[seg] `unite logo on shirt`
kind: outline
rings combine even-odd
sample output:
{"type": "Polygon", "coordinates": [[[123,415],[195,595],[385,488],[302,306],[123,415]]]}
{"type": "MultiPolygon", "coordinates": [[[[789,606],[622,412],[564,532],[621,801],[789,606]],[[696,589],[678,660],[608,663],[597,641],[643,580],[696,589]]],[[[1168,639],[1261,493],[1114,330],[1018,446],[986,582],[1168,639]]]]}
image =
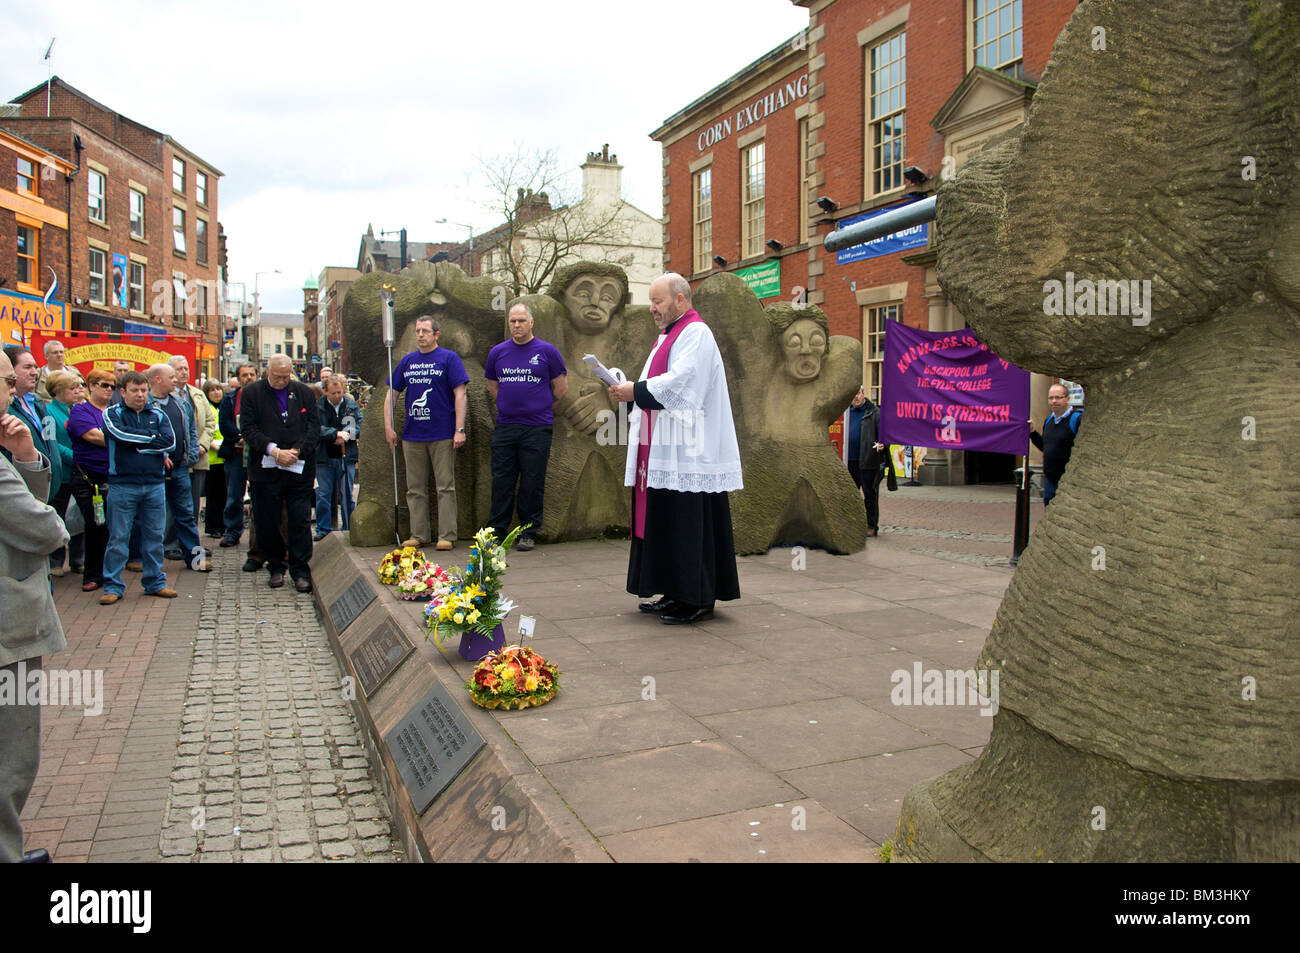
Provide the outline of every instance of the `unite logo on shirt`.
{"type": "Polygon", "coordinates": [[[538,364],[541,354],[534,354],[530,360],[528,364],[535,366],[538,364]]]}
{"type": "Polygon", "coordinates": [[[408,409],[408,417],[415,419],[422,419],[426,420],[430,418],[431,410],[428,405],[428,401],[431,389],[427,387],[419,398],[409,404],[408,409]]]}

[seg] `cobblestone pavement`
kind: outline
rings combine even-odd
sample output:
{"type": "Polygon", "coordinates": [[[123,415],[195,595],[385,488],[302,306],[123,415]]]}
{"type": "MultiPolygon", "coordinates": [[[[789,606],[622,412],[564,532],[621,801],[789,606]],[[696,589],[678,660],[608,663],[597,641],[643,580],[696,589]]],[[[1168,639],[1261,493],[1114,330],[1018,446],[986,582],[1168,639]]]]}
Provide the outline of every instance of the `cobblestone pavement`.
{"type": "Polygon", "coordinates": [[[340,671],[317,621],[310,595],[296,593],[290,584],[276,591],[267,587],[267,572],[241,573],[242,551],[220,550],[216,568],[209,577],[194,643],[193,663],[183,707],[161,841],[161,856],[170,861],[266,862],[344,859],[387,863],[402,857],[393,849],[385,805],[373,782],[355,723],[342,696],[340,671]]]}

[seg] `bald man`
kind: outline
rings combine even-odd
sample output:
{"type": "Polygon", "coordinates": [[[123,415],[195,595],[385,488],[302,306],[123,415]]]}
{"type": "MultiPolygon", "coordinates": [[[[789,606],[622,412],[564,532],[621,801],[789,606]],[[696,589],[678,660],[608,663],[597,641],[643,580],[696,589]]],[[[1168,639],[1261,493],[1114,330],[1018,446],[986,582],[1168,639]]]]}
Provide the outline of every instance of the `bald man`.
{"type": "Polygon", "coordinates": [[[728,492],[743,489],[741,464],[724,367],[713,333],[692,306],[692,288],[682,276],[669,272],[652,282],[649,293],[651,314],[660,333],[638,381],[621,383],[609,388],[612,399],[635,404],[629,415],[626,485],[633,487],[633,522],[627,590],[643,597],[662,593],[661,598],[639,604],[641,611],[658,614],[665,625],[692,624],[713,614],[715,600],[732,600],[740,597],[728,492]]]}
{"type": "Polygon", "coordinates": [[[55,371],[65,369],[65,360],[66,350],[64,345],[55,339],[46,342],[43,349],[46,363],[39,371],[36,393],[38,397],[48,402],[52,397],[47,388],[46,381],[49,375],[55,371]]]}
{"type": "Polygon", "coordinates": [[[200,448],[194,413],[188,402],[176,396],[176,374],[171,364],[161,363],[150,366],[145,373],[149,386],[149,404],[162,411],[168,418],[176,438],[166,462],[165,490],[167,518],[174,527],[178,551],[164,551],[167,558],[183,560],[193,571],[210,572],[207,552],[201,544],[198,536],[190,470],[198,459],[200,448]]]}
{"type": "Polygon", "coordinates": [[[314,495],[316,445],[320,429],[317,403],[309,386],[292,379],[292,361],[284,354],[271,357],[264,377],[243,388],[238,426],[249,451],[248,476],[256,535],[261,555],[270,574],[268,584],[272,588],[283,587],[286,567],[300,593],[312,592],[311,568],[312,534],[309,517],[314,495]],[[281,507],[288,507],[288,549],[280,533],[281,507]]]}

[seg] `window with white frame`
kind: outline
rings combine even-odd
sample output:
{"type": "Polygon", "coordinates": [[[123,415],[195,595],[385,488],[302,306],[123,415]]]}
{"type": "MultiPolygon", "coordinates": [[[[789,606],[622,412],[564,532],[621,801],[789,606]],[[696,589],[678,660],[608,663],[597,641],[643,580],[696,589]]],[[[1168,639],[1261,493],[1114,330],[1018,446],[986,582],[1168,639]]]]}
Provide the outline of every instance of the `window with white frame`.
{"type": "Polygon", "coordinates": [[[173,187],[174,191],[184,194],[185,190],[185,161],[177,157],[173,157],[173,168],[172,172],[173,178],[173,187]]]}
{"type": "Polygon", "coordinates": [[[186,282],[185,275],[180,273],[173,273],[173,325],[181,327],[185,326],[185,317],[188,299],[186,291],[186,282]]]}
{"type": "Polygon", "coordinates": [[[207,196],[208,184],[208,178],[206,173],[196,170],[196,200],[200,206],[207,206],[208,202],[207,196]]]}
{"type": "Polygon", "coordinates": [[[873,403],[880,404],[886,323],[888,320],[902,321],[902,302],[893,302],[862,307],[864,378],[864,386],[873,403]]]}
{"type": "Polygon", "coordinates": [[[106,304],[107,272],[107,255],[103,250],[93,247],[89,248],[89,298],[93,303],[102,305],[106,304]]]}
{"type": "Polygon", "coordinates": [[[694,240],[693,269],[696,273],[711,269],[712,249],[712,216],[711,167],[696,172],[693,177],[693,230],[694,240]]]}
{"type": "Polygon", "coordinates": [[[177,207],[173,207],[173,247],[175,252],[182,254],[186,253],[185,209],[177,207]]]}
{"type": "Polygon", "coordinates": [[[204,219],[196,217],[196,260],[199,262],[206,262],[208,258],[208,244],[207,229],[208,223],[204,219]]]}
{"type": "Polygon", "coordinates": [[[742,207],[741,211],[742,227],[742,259],[762,254],[765,240],[765,142],[761,140],[741,151],[742,173],[742,207]]]}
{"type": "Polygon", "coordinates": [[[130,213],[130,234],[134,237],[143,239],[145,235],[145,194],[133,188],[129,190],[130,213]]]}
{"type": "Polygon", "coordinates": [[[133,312],[144,313],[145,275],[145,266],[142,262],[130,261],[128,268],[128,301],[129,309],[133,312]]]}
{"type": "Polygon", "coordinates": [[[89,169],[87,174],[89,216],[92,220],[102,223],[106,222],[106,176],[95,169],[89,169]]]}
{"type": "Polygon", "coordinates": [[[899,32],[871,47],[868,54],[868,142],[871,194],[878,195],[902,187],[905,150],[906,66],[905,32],[899,32]]]}
{"type": "Polygon", "coordinates": [[[1022,53],[1022,0],[972,0],[971,38],[975,65],[985,67],[1017,77],[1022,75],[1023,58],[1022,53]]]}

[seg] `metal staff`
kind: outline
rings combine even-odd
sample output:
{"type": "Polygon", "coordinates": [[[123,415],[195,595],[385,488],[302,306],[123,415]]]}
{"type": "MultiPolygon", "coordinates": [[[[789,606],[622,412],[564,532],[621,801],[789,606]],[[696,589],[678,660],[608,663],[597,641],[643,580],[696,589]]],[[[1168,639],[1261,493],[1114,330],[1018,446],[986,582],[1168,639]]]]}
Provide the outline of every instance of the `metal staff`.
{"type": "MultiPolygon", "coordinates": [[[[394,290],[386,283],[380,293],[384,343],[387,350],[389,377],[390,426],[396,431],[396,401],[392,396],[392,376],[393,372],[392,351],[395,344],[395,335],[394,290]]],[[[394,490],[394,530],[397,547],[401,548],[401,538],[399,526],[399,497],[396,447],[391,447],[394,490]]]]}

